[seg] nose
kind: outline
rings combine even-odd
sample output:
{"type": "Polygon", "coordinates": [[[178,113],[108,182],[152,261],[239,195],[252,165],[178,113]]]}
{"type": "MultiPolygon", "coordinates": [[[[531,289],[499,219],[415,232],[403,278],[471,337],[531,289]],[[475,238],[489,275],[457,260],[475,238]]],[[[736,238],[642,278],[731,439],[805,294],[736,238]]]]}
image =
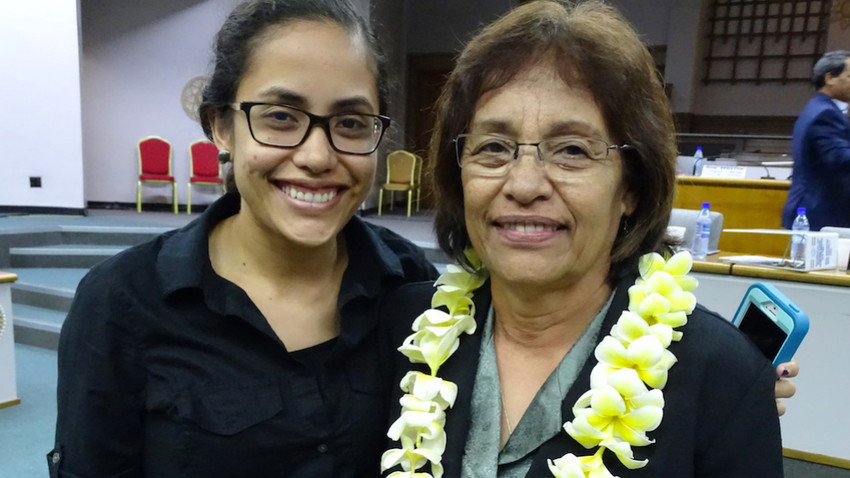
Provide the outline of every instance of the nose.
{"type": "Polygon", "coordinates": [[[293,163],[300,168],[305,169],[314,174],[318,174],[332,169],[337,164],[337,158],[335,150],[331,146],[330,141],[325,130],[319,125],[315,125],[308,133],[307,137],[302,144],[295,148],[293,156],[293,163]]]}
{"type": "Polygon", "coordinates": [[[554,190],[546,171],[545,165],[539,158],[537,148],[530,145],[517,151],[517,157],[507,174],[506,182],[503,187],[503,192],[511,199],[521,204],[530,204],[538,200],[542,200],[550,197],[554,190]]]}

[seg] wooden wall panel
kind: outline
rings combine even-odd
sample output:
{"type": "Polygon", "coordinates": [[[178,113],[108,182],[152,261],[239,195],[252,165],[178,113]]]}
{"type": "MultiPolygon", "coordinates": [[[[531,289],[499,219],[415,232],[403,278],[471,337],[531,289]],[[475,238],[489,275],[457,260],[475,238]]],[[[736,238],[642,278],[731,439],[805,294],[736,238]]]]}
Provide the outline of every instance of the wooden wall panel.
{"type": "MultiPolygon", "coordinates": [[[[722,213],[724,217],[723,228],[781,228],[781,215],[791,181],[780,180],[717,179],[688,176],[679,176],[677,180],[677,192],[673,207],[685,209],[699,209],[702,202],[710,202],[712,210],[722,213]]],[[[777,256],[783,256],[790,236],[775,236],[760,234],[724,233],[720,237],[719,247],[721,251],[777,256]]]]}

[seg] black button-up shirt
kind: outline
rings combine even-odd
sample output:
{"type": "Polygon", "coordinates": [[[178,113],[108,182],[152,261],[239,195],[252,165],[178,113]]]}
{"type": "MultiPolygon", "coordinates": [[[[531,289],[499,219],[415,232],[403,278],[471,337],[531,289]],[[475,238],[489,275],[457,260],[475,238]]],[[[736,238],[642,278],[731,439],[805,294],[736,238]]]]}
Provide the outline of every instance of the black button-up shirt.
{"type": "Polygon", "coordinates": [[[387,393],[379,376],[375,332],[376,306],[384,292],[401,283],[433,278],[437,272],[414,245],[389,230],[353,218],[344,229],[349,256],[338,299],[338,310],[342,319],[340,336],[326,343],[290,354],[245,292],[213,271],[208,254],[208,236],[215,224],[239,210],[239,196],[227,194],[190,225],[130,249],[98,265],[82,280],[60,336],[59,355],[58,414],[55,449],[47,455],[52,477],[377,477],[380,455],[385,445],[387,393]]]}

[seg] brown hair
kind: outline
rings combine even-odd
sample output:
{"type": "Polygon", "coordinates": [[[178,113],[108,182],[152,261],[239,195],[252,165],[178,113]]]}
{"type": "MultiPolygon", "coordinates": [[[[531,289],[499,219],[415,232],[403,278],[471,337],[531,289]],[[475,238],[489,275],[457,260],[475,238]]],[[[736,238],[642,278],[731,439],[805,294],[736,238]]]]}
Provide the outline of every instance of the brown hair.
{"type": "Polygon", "coordinates": [[[612,265],[608,279],[616,280],[633,270],[639,256],[647,252],[661,249],[674,195],[676,149],[673,120],[661,80],[650,54],[628,22],[613,8],[597,1],[589,1],[574,5],[548,0],[537,0],[516,8],[478,33],[461,53],[435,108],[436,118],[429,150],[430,178],[436,199],[435,231],[441,248],[461,263],[466,262],[462,251],[471,246],[464,222],[464,205],[460,171],[452,139],[468,130],[477,101],[485,92],[504,86],[519,72],[532,65],[550,62],[558,67],[560,76],[565,83],[587,89],[595,99],[615,143],[632,145],[632,150],[622,151],[625,187],[634,195],[636,208],[632,215],[624,218],[611,252],[612,265]]]}

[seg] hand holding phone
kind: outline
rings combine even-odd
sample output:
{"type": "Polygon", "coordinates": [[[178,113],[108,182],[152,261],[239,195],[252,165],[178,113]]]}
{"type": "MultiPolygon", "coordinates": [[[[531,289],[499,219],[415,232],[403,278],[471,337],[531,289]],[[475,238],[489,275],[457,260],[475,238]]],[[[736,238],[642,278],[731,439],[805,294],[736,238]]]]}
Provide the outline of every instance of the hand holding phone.
{"type": "Polygon", "coordinates": [[[809,323],[807,315],[773,285],[759,282],[750,286],[745,295],[732,321],[764,354],[776,366],[781,363],[790,361],[808,331],[809,323]]]}

